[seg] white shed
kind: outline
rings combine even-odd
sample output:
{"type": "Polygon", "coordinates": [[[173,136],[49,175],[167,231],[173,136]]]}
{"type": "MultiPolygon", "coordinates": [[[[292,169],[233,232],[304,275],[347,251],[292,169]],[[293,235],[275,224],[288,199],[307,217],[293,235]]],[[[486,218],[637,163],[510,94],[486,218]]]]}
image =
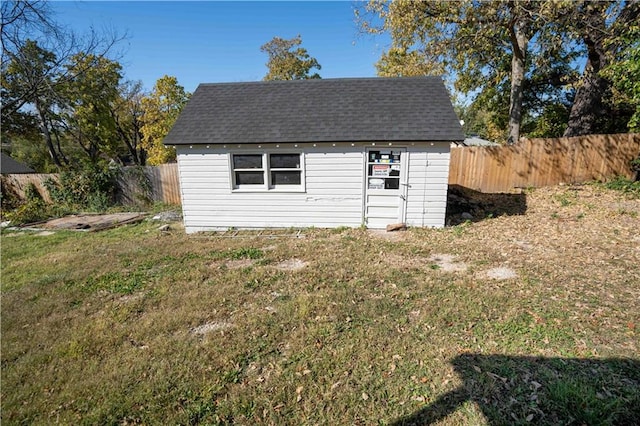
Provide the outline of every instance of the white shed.
{"type": "Polygon", "coordinates": [[[437,77],[308,80],[211,84],[200,84],[163,143],[176,147],[185,227],[187,233],[231,228],[310,227],[355,227],[384,228],[387,224],[404,223],[408,226],[443,227],[445,219],[450,151],[450,143],[464,140],[461,128],[442,80],[437,77]]]}

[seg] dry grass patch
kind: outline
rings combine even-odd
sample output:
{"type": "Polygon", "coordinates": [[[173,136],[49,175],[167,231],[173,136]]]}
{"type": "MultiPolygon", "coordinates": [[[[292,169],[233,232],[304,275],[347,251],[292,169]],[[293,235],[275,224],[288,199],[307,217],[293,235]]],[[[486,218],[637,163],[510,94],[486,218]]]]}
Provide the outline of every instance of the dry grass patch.
{"type": "Polygon", "coordinates": [[[302,269],[308,265],[308,262],[299,259],[293,258],[295,259],[289,259],[281,262],[274,266],[281,270],[296,271],[302,269]]]}
{"type": "Polygon", "coordinates": [[[505,216],[443,229],[411,229],[396,241],[377,238],[362,229],[308,230],[305,238],[222,238],[216,235],[187,236],[178,232],[160,233],[151,221],[91,234],[60,232],[46,237],[24,234],[2,239],[2,420],[8,424],[84,423],[203,424],[500,424],[632,424],[640,419],[639,308],[640,268],[636,212],[640,203],[610,191],[587,186],[542,189],[526,195],[526,215],[505,216]],[[486,275],[497,268],[509,268],[517,274],[501,281],[486,275]],[[452,273],[445,272],[445,262],[467,265],[452,273]],[[277,266],[298,266],[307,264],[294,272],[277,266]]]}

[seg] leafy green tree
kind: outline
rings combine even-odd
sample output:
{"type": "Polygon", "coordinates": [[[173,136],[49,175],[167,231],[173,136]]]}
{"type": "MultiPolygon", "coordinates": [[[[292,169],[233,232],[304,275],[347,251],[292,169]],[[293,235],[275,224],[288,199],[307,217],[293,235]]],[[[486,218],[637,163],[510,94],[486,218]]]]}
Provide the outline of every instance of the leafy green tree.
{"type": "Polygon", "coordinates": [[[612,82],[614,93],[614,102],[617,104],[626,104],[632,109],[633,113],[628,123],[628,130],[631,132],[640,132],[640,24],[636,23],[629,25],[627,34],[623,36],[622,40],[625,47],[620,48],[616,53],[616,61],[607,66],[601,73],[612,82]]]}
{"type": "Polygon", "coordinates": [[[166,75],[157,80],[152,92],[146,97],[142,99],[142,125],[141,130],[143,137],[141,144],[148,154],[147,160],[149,164],[154,165],[175,161],[176,154],[174,148],[164,146],[162,142],[172,127],[190,96],[178,82],[176,77],[166,75]]]}
{"type": "Polygon", "coordinates": [[[383,54],[380,60],[376,64],[377,72],[378,76],[387,77],[418,76],[428,75],[434,73],[440,74],[445,71],[434,72],[434,64],[427,63],[425,57],[417,51],[409,51],[405,48],[399,47],[391,47],[388,51],[383,54]]]}
{"type": "Polygon", "coordinates": [[[121,64],[103,57],[80,53],[71,57],[71,63],[67,65],[68,72],[76,77],[67,82],[61,92],[64,96],[65,103],[62,115],[62,121],[67,132],[67,136],[77,143],[92,163],[96,163],[101,156],[117,160],[120,146],[114,118],[111,113],[112,106],[118,98],[118,87],[121,77],[121,64]]]}
{"type": "Polygon", "coordinates": [[[268,55],[269,59],[267,63],[268,72],[263,80],[285,80],[318,79],[322,77],[317,73],[310,74],[314,68],[320,71],[321,67],[316,59],[310,56],[305,48],[299,47],[302,42],[301,36],[299,35],[292,39],[284,39],[279,37],[275,37],[270,41],[262,46],[260,50],[268,55]]]}

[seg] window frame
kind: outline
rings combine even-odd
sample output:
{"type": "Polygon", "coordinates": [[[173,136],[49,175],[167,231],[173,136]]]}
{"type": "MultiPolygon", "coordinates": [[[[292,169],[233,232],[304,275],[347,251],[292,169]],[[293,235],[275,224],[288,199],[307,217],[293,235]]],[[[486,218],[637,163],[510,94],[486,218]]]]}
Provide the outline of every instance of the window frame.
{"type": "Polygon", "coordinates": [[[228,156],[229,162],[229,169],[231,188],[231,192],[306,192],[305,156],[304,151],[298,150],[280,149],[282,150],[263,150],[231,151],[228,156]],[[262,168],[244,169],[234,169],[234,155],[261,155],[262,159],[262,168]],[[270,156],[273,154],[290,155],[298,155],[300,160],[298,168],[272,168],[270,156]],[[300,184],[296,185],[291,185],[283,184],[275,185],[272,181],[272,171],[294,171],[300,173],[300,184]],[[261,170],[263,174],[263,184],[249,184],[239,185],[236,181],[236,171],[256,171],[261,170]]]}
{"type": "Polygon", "coordinates": [[[259,154],[247,153],[238,153],[231,156],[231,169],[233,184],[233,188],[241,188],[260,187],[264,186],[266,182],[265,175],[265,161],[264,156],[259,154]],[[235,168],[234,155],[241,156],[260,156],[261,166],[258,168],[235,168]],[[242,185],[237,183],[237,172],[242,173],[256,173],[260,172],[262,174],[263,180],[262,184],[244,184],[242,185]]]}

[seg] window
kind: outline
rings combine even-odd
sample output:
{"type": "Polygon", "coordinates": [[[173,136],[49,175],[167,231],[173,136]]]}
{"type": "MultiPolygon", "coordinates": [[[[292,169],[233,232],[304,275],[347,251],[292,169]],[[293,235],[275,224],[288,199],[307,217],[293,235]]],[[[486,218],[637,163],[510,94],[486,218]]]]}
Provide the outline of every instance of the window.
{"type": "Polygon", "coordinates": [[[300,154],[269,154],[269,163],[271,174],[271,178],[270,182],[271,186],[286,185],[301,185],[301,179],[300,154]]]}
{"type": "Polygon", "coordinates": [[[253,191],[272,190],[280,190],[299,191],[304,190],[304,183],[301,153],[265,153],[261,154],[231,154],[231,164],[234,190],[249,190],[253,191]]]}
{"type": "Polygon", "coordinates": [[[395,190],[399,189],[400,183],[401,151],[386,150],[376,151],[370,150],[368,153],[368,170],[367,177],[369,190],[378,189],[390,189],[395,190]]]}
{"type": "Polygon", "coordinates": [[[263,160],[262,155],[233,155],[233,165],[235,186],[248,185],[264,185],[264,177],[263,160]]]}

